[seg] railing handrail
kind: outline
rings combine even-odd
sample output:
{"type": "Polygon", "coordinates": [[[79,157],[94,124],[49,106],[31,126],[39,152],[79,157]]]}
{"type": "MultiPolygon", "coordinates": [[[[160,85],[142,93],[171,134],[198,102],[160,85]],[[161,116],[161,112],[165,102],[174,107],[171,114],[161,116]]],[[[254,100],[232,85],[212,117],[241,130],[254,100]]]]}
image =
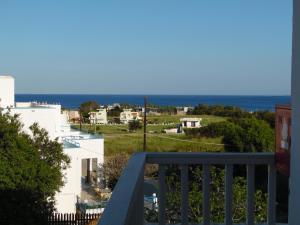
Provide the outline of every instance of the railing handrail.
{"type": "Polygon", "coordinates": [[[275,163],[274,153],[263,152],[259,153],[211,153],[205,152],[197,153],[189,152],[191,153],[179,152],[163,152],[159,153],[147,153],[146,158],[146,163],[153,164],[188,164],[186,165],[193,164],[237,164],[235,165],[243,164],[266,165],[275,163]]]}
{"type": "Polygon", "coordinates": [[[140,178],[144,176],[144,167],[146,160],[146,153],[137,153],[132,156],[122,174],[117,184],[114,189],[112,196],[107,205],[101,218],[99,225],[117,225],[126,224],[130,219],[131,212],[138,211],[133,205],[133,201],[136,197],[136,192],[139,185],[138,184],[142,179],[140,178]]]}
{"type": "MultiPolygon", "coordinates": [[[[176,152],[162,153],[156,153],[144,152],[134,154],[129,161],[113,192],[112,196],[106,207],[98,225],[109,225],[142,224],[141,222],[137,223],[132,223],[136,218],[131,217],[143,213],[143,204],[144,198],[142,190],[144,173],[144,167],[146,163],[164,165],[173,164],[184,165],[185,169],[189,165],[197,164],[210,165],[222,164],[226,166],[226,174],[230,175],[226,178],[226,182],[232,183],[232,178],[230,182],[233,173],[228,173],[228,168],[232,168],[232,165],[240,164],[247,165],[247,170],[250,165],[268,165],[274,172],[275,158],[274,153],[180,153],[176,152]],[[143,203],[138,207],[133,206],[134,202],[143,203]]],[[[269,179],[271,179],[269,186],[269,191],[272,195],[268,201],[271,208],[269,208],[270,215],[269,224],[273,224],[274,209],[272,208],[275,203],[273,203],[275,190],[273,188],[275,181],[272,174],[269,173],[269,179]]],[[[187,175],[182,174],[182,178],[187,178],[187,175]]],[[[233,202],[229,199],[228,202],[230,206],[233,202]]],[[[229,189],[230,184],[225,186],[229,189]]],[[[183,188],[187,185],[183,183],[183,188]]],[[[251,201],[248,205],[252,205],[251,201]]],[[[142,217],[137,219],[140,221],[142,217]]]]}

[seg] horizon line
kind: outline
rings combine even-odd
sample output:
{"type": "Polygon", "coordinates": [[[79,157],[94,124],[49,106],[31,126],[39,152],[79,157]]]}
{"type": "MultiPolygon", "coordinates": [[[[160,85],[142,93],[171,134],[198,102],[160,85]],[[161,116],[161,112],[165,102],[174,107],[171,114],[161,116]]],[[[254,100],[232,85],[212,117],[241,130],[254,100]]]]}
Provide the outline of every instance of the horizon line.
{"type": "Polygon", "coordinates": [[[246,94],[131,94],[133,93],[127,94],[121,94],[117,93],[113,94],[109,94],[89,93],[76,93],[78,94],[72,93],[17,93],[14,95],[84,95],[88,96],[97,95],[102,95],[111,96],[115,95],[128,96],[243,96],[248,97],[246,96],[253,97],[260,97],[258,96],[267,97],[291,97],[291,94],[246,94]]]}

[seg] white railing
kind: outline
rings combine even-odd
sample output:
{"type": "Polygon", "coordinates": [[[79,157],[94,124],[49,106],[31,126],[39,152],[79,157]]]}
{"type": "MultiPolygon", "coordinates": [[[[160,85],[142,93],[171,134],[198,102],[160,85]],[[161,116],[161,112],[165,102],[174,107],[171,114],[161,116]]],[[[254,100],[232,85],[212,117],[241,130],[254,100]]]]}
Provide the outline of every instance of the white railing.
{"type": "Polygon", "coordinates": [[[159,164],[159,173],[158,177],[159,183],[159,212],[158,220],[160,225],[166,225],[165,211],[166,203],[166,191],[165,176],[166,166],[172,164],[179,165],[181,169],[181,224],[188,225],[188,219],[188,166],[199,164],[203,166],[203,224],[207,225],[211,224],[210,203],[210,165],[225,165],[225,219],[224,224],[229,225],[233,224],[232,220],[233,190],[233,165],[246,165],[247,169],[247,220],[246,224],[254,224],[254,183],[255,165],[268,165],[268,208],[267,225],[274,225],[276,222],[276,210],[275,206],[276,194],[276,173],[273,153],[136,153],[130,160],[115,188],[112,196],[100,220],[99,225],[140,225],[144,224],[144,196],[143,192],[144,172],[145,164],[159,164]]]}

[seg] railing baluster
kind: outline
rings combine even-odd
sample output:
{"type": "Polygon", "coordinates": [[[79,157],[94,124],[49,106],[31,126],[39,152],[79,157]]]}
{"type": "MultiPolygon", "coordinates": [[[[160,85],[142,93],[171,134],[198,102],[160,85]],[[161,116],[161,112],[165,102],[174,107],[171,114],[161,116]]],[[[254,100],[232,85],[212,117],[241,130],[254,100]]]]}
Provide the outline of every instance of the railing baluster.
{"type": "Polygon", "coordinates": [[[158,197],[159,209],[159,225],[165,225],[166,221],[165,214],[166,196],[166,189],[165,178],[165,174],[166,166],[164,165],[159,165],[159,193],[158,197]]]}
{"type": "Polygon", "coordinates": [[[255,180],[254,182],[255,169],[254,165],[250,164],[248,165],[247,166],[247,225],[253,225],[254,223],[254,198],[255,180]]]}
{"type": "MultiPolygon", "coordinates": [[[[135,205],[136,205],[135,209],[133,210],[135,211],[134,216],[134,224],[140,225],[144,224],[144,173],[142,173],[142,174],[139,178],[139,180],[137,184],[138,186],[136,191],[137,193],[137,197],[135,205]]],[[[144,167],[143,170],[141,171],[144,171],[144,167]]]]}
{"type": "Polygon", "coordinates": [[[226,173],[225,190],[225,211],[225,224],[228,225],[232,225],[232,206],[233,190],[232,186],[233,180],[233,165],[228,165],[230,164],[226,165],[226,173]]]}
{"type": "Polygon", "coordinates": [[[210,225],[210,166],[206,164],[204,164],[203,167],[203,224],[206,225],[210,225]]]}
{"type": "Polygon", "coordinates": [[[276,171],[275,166],[274,164],[270,164],[268,167],[268,225],[275,225],[276,221],[276,171]]]}
{"type": "Polygon", "coordinates": [[[187,165],[183,165],[182,167],[181,165],[181,198],[182,196],[181,203],[181,221],[182,225],[188,225],[188,188],[188,167],[187,165]]]}

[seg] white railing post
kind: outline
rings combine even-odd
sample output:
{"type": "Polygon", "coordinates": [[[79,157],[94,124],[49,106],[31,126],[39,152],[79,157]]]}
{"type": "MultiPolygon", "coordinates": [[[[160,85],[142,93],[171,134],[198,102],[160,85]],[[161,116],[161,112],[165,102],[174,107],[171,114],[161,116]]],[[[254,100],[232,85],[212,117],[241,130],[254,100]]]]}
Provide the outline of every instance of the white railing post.
{"type": "Polygon", "coordinates": [[[210,187],[210,180],[211,182],[210,173],[210,167],[208,164],[204,164],[203,167],[203,183],[202,181],[203,187],[203,224],[206,225],[210,225],[210,187]]]}
{"type": "Polygon", "coordinates": [[[276,169],[274,164],[268,166],[268,225],[275,225],[276,223],[276,169]]]}
{"type": "Polygon", "coordinates": [[[225,224],[228,225],[232,225],[232,211],[233,193],[233,165],[226,165],[225,168],[226,169],[225,172],[226,173],[225,178],[225,224]]]}
{"type": "Polygon", "coordinates": [[[300,224],[299,210],[300,208],[300,162],[299,164],[300,158],[300,0],[294,0],[293,5],[293,35],[292,58],[292,88],[291,92],[292,96],[292,141],[291,150],[290,185],[289,208],[289,216],[288,220],[290,225],[296,225],[300,224]]]}
{"type": "Polygon", "coordinates": [[[166,218],[165,220],[166,215],[165,214],[166,196],[166,189],[165,178],[166,166],[164,165],[159,165],[159,194],[158,198],[159,208],[159,225],[165,225],[166,223],[166,218]]]}
{"type": "Polygon", "coordinates": [[[189,193],[188,174],[188,166],[186,165],[182,165],[181,168],[181,224],[184,225],[188,225],[188,214],[189,204],[188,197],[189,193]]]}
{"type": "Polygon", "coordinates": [[[254,178],[255,174],[255,166],[253,165],[247,165],[247,225],[253,225],[254,223],[254,196],[255,182],[254,178]]]}

